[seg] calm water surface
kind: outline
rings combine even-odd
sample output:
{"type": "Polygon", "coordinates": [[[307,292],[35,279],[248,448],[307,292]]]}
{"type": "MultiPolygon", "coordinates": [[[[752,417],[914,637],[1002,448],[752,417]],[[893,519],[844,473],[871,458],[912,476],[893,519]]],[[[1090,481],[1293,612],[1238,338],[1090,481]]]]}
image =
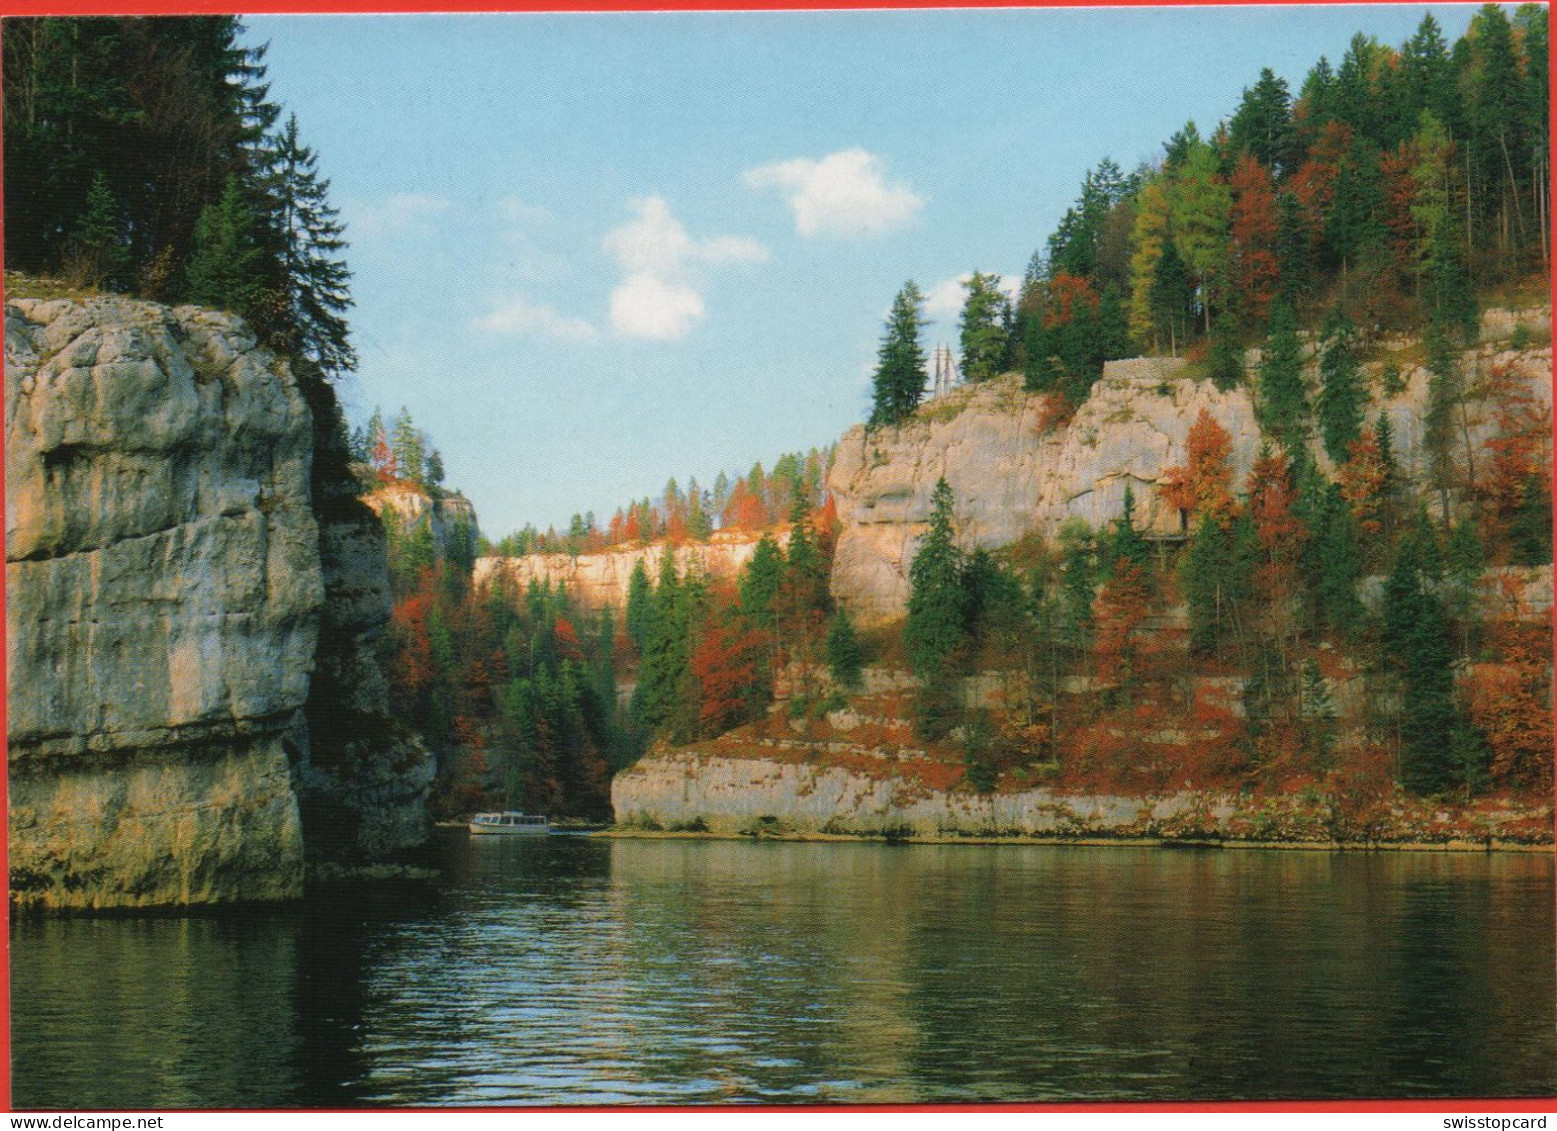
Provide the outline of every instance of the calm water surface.
{"type": "Polygon", "coordinates": [[[23,919],[12,925],[14,1103],[20,1107],[463,1105],[544,1103],[825,1102],[1541,1095],[1557,1092],[1552,859],[1532,856],[600,840],[555,835],[544,840],[449,838],[442,883],[324,896],[289,910],[205,918],[23,919]]]}

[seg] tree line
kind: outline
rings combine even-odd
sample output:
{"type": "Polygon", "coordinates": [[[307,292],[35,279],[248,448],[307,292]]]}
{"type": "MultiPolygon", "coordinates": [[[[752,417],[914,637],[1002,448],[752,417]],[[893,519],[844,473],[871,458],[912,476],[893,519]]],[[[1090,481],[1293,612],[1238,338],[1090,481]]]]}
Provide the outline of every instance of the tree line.
{"type": "MultiPolygon", "coordinates": [[[[959,328],[963,377],[973,382],[1021,369],[1029,391],[1055,393],[1066,406],[1081,403],[1107,360],[1138,352],[1189,353],[1206,363],[1209,375],[1228,388],[1242,379],[1241,353],[1288,318],[1312,325],[1334,310],[1365,329],[1430,327],[1446,336],[1463,338],[1475,329],[1476,293],[1549,270],[1548,17],[1545,6],[1523,4],[1514,14],[1490,3],[1477,11],[1464,35],[1451,46],[1431,13],[1398,49],[1361,34],[1352,38],[1337,68],[1321,57],[1294,95],[1285,80],[1264,68],[1232,114],[1207,137],[1190,121],[1166,142],[1162,159],[1127,173],[1107,158],[1085,174],[1080,196],[1031,260],[1014,303],[999,290],[997,278],[976,273],[969,281],[959,328]]],[[[911,281],[898,293],[886,322],[869,417],[872,426],[896,424],[912,413],[925,392],[923,295],[911,281]]]]}
{"type": "Polygon", "coordinates": [[[499,556],[521,556],[531,553],[596,553],[613,547],[666,541],[672,544],[707,541],[716,530],[737,530],[755,533],[779,526],[799,502],[809,509],[825,505],[825,476],[833,455],[832,448],[782,454],[766,472],[760,460],[744,475],[730,476],[721,470],[710,489],[701,487],[693,476],[684,490],[673,477],[658,498],[645,497],[617,510],[602,530],[593,512],[572,515],[567,531],[560,534],[554,527],[542,532],[529,524],[495,543],[490,551],[499,556]]]}
{"type": "Polygon", "coordinates": [[[346,314],[351,305],[344,230],[313,152],[302,140],[297,120],[269,98],[263,48],[241,45],[242,24],[231,16],[16,18],[7,21],[3,40],[4,118],[5,255],[8,267],[82,286],[129,293],[157,301],[194,303],[242,314],[264,344],[289,358],[305,375],[332,380],[356,365],[346,314]]]}

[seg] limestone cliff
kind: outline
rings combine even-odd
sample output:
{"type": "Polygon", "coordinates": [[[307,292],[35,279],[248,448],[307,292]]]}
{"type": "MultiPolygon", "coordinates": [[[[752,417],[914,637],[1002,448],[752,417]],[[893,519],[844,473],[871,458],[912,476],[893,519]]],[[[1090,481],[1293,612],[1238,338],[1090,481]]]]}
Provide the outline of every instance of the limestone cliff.
{"type": "Polygon", "coordinates": [[[619,825],[651,829],[695,828],[717,834],[776,835],[832,834],[901,837],[1159,838],[1165,841],[1219,839],[1322,843],[1376,843],[1551,844],[1551,804],[1517,804],[1493,799],[1452,811],[1401,796],[1365,804],[1311,790],[1302,795],[1260,796],[1186,789],[1145,796],[1067,793],[1040,787],[996,794],[932,788],[888,759],[855,758],[859,765],[841,766],[818,750],[819,760],[778,759],[701,748],[656,751],[612,781],[612,803],[619,825]]]}
{"type": "MultiPolygon", "coordinates": [[[[619,611],[625,608],[630,580],[635,567],[640,561],[651,580],[657,578],[667,547],[663,542],[574,556],[566,554],[532,554],[517,558],[481,557],[475,562],[474,581],[480,587],[502,575],[521,590],[533,581],[563,586],[584,609],[597,610],[609,606],[619,611]]],[[[755,552],[760,536],[738,531],[717,532],[705,543],[688,543],[672,547],[678,572],[696,569],[715,579],[733,580],[755,552]]],[[[787,532],[776,535],[780,546],[787,544],[787,532]]]]}
{"type": "MultiPolygon", "coordinates": [[[[27,906],[101,908],[279,899],[301,893],[306,838],[293,772],[308,755],[306,715],[321,641],[368,633],[387,616],[387,602],[353,577],[373,549],[353,542],[333,516],[317,517],[314,417],[297,382],[233,316],[106,297],[85,302],[18,300],[6,306],[7,625],[10,861],[12,898],[27,906]]],[[[361,671],[344,681],[372,700],[372,678],[361,671]]]]}
{"type": "MultiPolygon", "coordinates": [[[[928,403],[900,427],[873,429],[857,426],[841,438],[828,479],[841,524],[832,580],[833,594],[860,624],[882,623],[902,615],[906,607],[908,567],[928,524],[931,492],[943,475],[954,493],[957,530],[964,545],[997,548],[1032,532],[1050,538],[1067,519],[1079,519],[1096,529],[1120,518],[1126,486],[1133,488],[1136,524],[1155,536],[1181,534],[1181,516],[1158,496],[1166,469],[1185,462],[1187,432],[1204,409],[1233,437],[1232,465],[1235,484],[1242,484],[1263,440],[1248,390],[1219,391],[1208,381],[1194,380],[1186,364],[1169,359],[1133,359],[1106,363],[1103,377],[1065,425],[1048,427],[1045,397],[1023,392],[1018,375],[956,389],[928,403]]],[[[1471,398],[1457,426],[1462,444],[1475,452],[1493,432],[1495,405],[1475,393],[1482,380],[1497,367],[1512,369],[1542,403],[1550,404],[1551,347],[1513,352],[1495,339],[1517,323],[1549,327],[1550,312],[1494,312],[1486,320],[1484,337],[1492,339],[1463,357],[1471,398]]],[[[1369,367],[1375,395],[1367,416],[1388,412],[1394,429],[1397,460],[1409,479],[1423,476],[1422,433],[1430,379],[1406,340],[1384,343],[1385,358],[1369,367]],[[1399,356],[1400,391],[1387,393],[1382,376],[1391,356],[1399,356]]],[[[1311,446],[1322,468],[1331,469],[1316,437],[1311,446]]]]}
{"type": "Polygon", "coordinates": [[[441,557],[449,553],[451,538],[461,529],[469,540],[469,546],[474,547],[479,536],[479,527],[474,507],[466,497],[456,493],[430,493],[413,482],[399,481],[377,487],[362,499],[382,521],[387,514],[392,516],[401,534],[408,536],[425,520],[428,525],[435,553],[441,557]]]}

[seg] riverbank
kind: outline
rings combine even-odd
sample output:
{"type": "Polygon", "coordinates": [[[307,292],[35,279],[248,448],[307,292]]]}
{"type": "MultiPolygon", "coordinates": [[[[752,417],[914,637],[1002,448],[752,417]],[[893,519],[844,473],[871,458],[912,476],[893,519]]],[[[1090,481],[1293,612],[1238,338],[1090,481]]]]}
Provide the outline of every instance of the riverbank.
{"type": "Polygon", "coordinates": [[[1502,844],[1552,852],[1553,811],[1551,798],[1519,794],[1485,795],[1467,800],[1419,797],[1385,785],[1363,790],[1343,779],[1294,783],[1287,789],[1194,788],[1112,792],[1045,787],[979,792],[955,782],[943,788],[884,759],[843,766],[834,761],[781,761],[734,752],[661,748],[612,780],[612,800],[619,830],[728,836],[908,840],[920,843],[1110,843],[1317,846],[1464,846],[1471,852],[1502,844]]]}
{"type": "Polygon", "coordinates": [[[1226,839],[1180,839],[1144,837],[1073,837],[1018,835],[1004,836],[851,834],[811,832],[716,832],[704,830],[659,830],[624,827],[591,832],[592,837],[614,839],[679,840],[766,840],[799,843],[823,843],[836,842],[932,845],[1011,845],[1076,847],[1261,850],[1296,851],[1488,853],[1510,853],[1553,856],[1553,843],[1503,840],[1387,841],[1342,841],[1334,840],[1288,841],[1226,839]]]}

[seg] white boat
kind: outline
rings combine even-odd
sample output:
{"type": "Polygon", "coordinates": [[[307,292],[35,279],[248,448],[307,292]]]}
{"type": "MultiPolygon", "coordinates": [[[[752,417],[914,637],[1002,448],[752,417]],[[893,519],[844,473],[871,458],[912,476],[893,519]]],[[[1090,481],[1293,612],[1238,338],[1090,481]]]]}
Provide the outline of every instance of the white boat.
{"type": "Polygon", "coordinates": [[[547,835],[549,831],[549,822],[546,816],[534,816],[512,811],[494,813],[477,813],[471,819],[468,826],[470,834],[501,835],[547,835]]]}

